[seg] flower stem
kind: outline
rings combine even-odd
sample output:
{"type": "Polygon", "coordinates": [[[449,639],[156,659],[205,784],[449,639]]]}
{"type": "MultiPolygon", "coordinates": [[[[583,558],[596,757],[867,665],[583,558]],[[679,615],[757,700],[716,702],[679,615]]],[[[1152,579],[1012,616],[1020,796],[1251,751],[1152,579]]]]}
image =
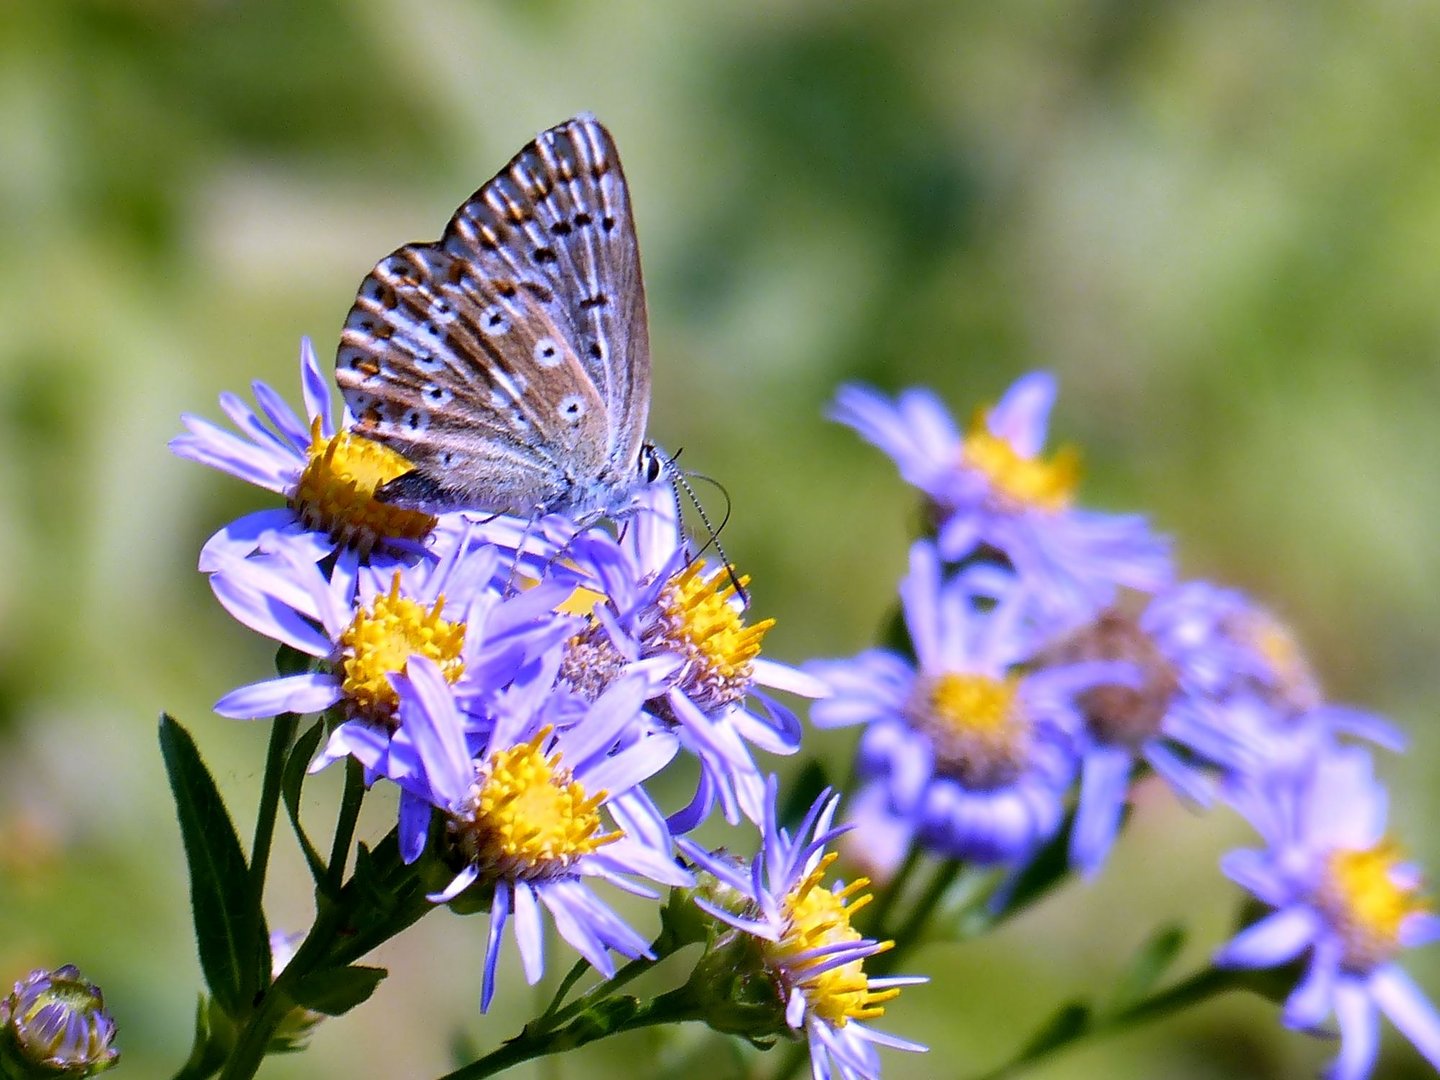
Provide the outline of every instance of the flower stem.
{"type": "Polygon", "coordinates": [[[901,864],[891,878],[878,893],[875,903],[868,916],[866,931],[867,936],[884,939],[888,916],[921,862],[923,854],[919,845],[912,842],[901,864]]]}
{"type": "Polygon", "coordinates": [[[928,923],[935,910],[964,867],[963,861],[956,859],[947,859],[939,865],[927,886],[895,933],[893,948],[872,958],[866,965],[871,974],[882,975],[892,972],[898,963],[923,940],[928,923]]]}
{"type": "Polygon", "coordinates": [[[272,723],[250,862],[250,884],[255,910],[259,911],[277,817],[285,761],[298,729],[298,715],[291,713],[285,713],[276,717],[272,723]]]}
{"type": "Polygon", "coordinates": [[[526,1061],[576,1048],[605,1037],[646,1027],[703,1019],[701,1004],[688,986],[683,986],[642,1004],[630,998],[607,998],[596,1005],[593,1012],[582,1015],[563,1028],[546,1030],[529,1025],[518,1035],[487,1055],[445,1076],[440,1080],[481,1080],[526,1061]]]}
{"type": "Polygon", "coordinates": [[[612,978],[596,986],[565,1007],[546,1017],[541,1018],[543,1032],[555,1030],[580,1013],[612,997],[616,991],[654,966],[657,961],[642,957],[632,960],[620,968],[612,978]]]}
{"type": "Polygon", "coordinates": [[[333,841],[329,865],[329,881],[331,888],[338,891],[343,880],[350,847],[365,791],[363,768],[353,757],[346,757],[345,762],[345,786],[333,841]]]}
{"type": "Polygon", "coordinates": [[[980,1076],[975,1080],[1009,1080],[1058,1052],[1093,1038],[1114,1034],[1154,1021],[1223,993],[1249,987],[1251,973],[1210,967],[1199,971],[1171,987],[1114,1013],[1097,1017],[1058,1038],[1049,1039],[1023,1050],[1009,1062],[980,1076]]]}

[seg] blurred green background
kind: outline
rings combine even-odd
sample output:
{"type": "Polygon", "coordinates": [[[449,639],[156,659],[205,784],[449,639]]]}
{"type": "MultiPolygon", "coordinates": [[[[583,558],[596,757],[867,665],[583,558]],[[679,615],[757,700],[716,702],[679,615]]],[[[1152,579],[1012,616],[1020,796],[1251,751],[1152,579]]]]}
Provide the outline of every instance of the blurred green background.
{"type": "MultiPolygon", "coordinates": [[[[165,452],[183,410],[218,418],[215,394],[264,378],[297,400],[295,355],[303,333],[328,357],[361,276],[399,243],[437,236],[454,207],[538,130],[584,109],[599,114],[624,150],[646,265],[655,363],[654,437],[727,484],[735,503],[726,547],[754,577],[755,611],[780,618],[768,647],[781,660],[852,653],[867,644],[891,604],[914,504],[887,461],[821,415],[841,379],[936,386],[963,417],[1023,371],[1044,365],[1062,378],[1056,432],[1084,449],[1091,503],[1146,512],[1177,537],[1184,570],[1255,589],[1295,623],[1336,697],[1387,711],[1414,736],[1410,755],[1384,761],[1398,837],[1436,866],[1437,617],[1440,397],[1440,7],[1411,3],[1020,3],[490,3],[450,0],[0,0],[0,476],[9,495],[0,542],[0,980],[70,960],[103,985],[120,1024],[126,1076],[167,1076],[185,1055],[198,980],[180,847],[153,734],[157,711],[168,708],[194,731],[248,833],[266,731],[209,713],[220,693],[269,671],[271,647],[226,618],[193,568],[198,545],[223,522],[267,499],[165,452]]],[[[886,1076],[964,1078],[1004,1059],[1064,999],[1109,982],[1155,924],[1182,917],[1194,934],[1184,961],[1197,965],[1224,936],[1238,896],[1215,869],[1218,853],[1248,838],[1233,817],[1193,817],[1151,791],[1102,880],[1068,888],[990,941],[925,950],[913,964],[935,977],[891,1008],[890,1029],[934,1044],[928,1058],[889,1055],[886,1076]]],[[[358,1012],[321,1028],[308,1055],[271,1064],[264,1075],[430,1077],[450,1068],[453,1041],[487,1049],[523,1023],[533,1003],[514,966],[490,1018],[476,1015],[484,921],[436,914],[376,957],[394,976],[358,1012]]],[[[1189,1078],[1309,1076],[1331,1048],[1280,1029],[1275,1008],[1245,998],[1073,1053],[1032,1072],[1036,1080],[1105,1076],[1189,1078]]],[[[687,1058],[694,1076],[735,1074],[697,1031],[664,1042],[639,1034],[515,1077],[635,1077],[687,1058]]],[[[273,925],[308,925],[307,880],[285,842],[270,899],[273,925]]],[[[1382,1075],[1424,1075],[1418,1056],[1390,1035],[1382,1075]]],[[[1409,967],[1438,996],[1440,963],[1420,953],[1409,967]]],[[[854,742],[844,731],[812,741],[838,763],[854,742]]],[[[332,811],[333,776],[310,794],[315,820],[332,811]]],[[[383,805],[366,821],[370,840],[387,829],[383,805]]]]}

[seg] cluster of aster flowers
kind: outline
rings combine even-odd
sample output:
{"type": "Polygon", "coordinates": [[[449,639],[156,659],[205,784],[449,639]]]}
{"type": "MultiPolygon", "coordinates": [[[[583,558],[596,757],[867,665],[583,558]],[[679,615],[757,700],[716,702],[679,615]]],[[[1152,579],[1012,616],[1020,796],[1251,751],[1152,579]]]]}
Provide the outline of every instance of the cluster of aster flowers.
{"type": "Polygon", "coordinates": [[[906,979],[868,979],[863,961],[884,947],[849,924],[865,881],[828,884],[835,798],[823,797],[793,836],[776,822],[776,792],[755,754],[791,755],[800,744],[801,722],[769,689],[811,698],[827,691],[820,679],[759,655],[770,621],[747,621],[743,575],[697,557],[683,530],[669,483],[643,489],[613,532],[551,516],[535,521],[397,508],[374,497],[377,488],[410,468],[405,459],[351,431],[307,342],[301,352],[304,419],[265,384],[253,386],[257,411],[232,394],[220,400],[235,432],[190,415],[172,451],[272,491],[285,503],[231,522],[204,545],[199,563],[217,599],[240,623],[309,659],[302,669],[240,687],[219,699],[217,713],[240,720],[316,712],[329,733],[310,771],[349,758],[359,763],[366,784],[398,788],[397,843],[404,864],[437,853],[452,877],[430,900],[489,912],[480,994],[482,1012],[497,992],[497,962],[507,936],[515,940],[525,977],[532,985],[544,974],[546,914],[561,938],[605,978],[616,975],[616,960],[654,957],[653,947],[604,900],[606,888],[658,899],[661,888],[690,896],[696,872],[721,878],[747,898],[738,908],[709,908],[731,933],[750,935],[777,996],[778,1032],[808,1040],[815,1076],[858,1080],[879,1075],[874,1043],[919,1049],[868,1027],[906,979]],[[744,869],[679,838],[714,816],[761,829],[760,853],[744,869]],[[678,757],[694,760],[694,797],[662,808],[652,781],[678,757]]]}
{"type": "Polygon", "coordinates": [[[808,668],[832,690],[811,709],[817,726],[862,725],[855,771],[861,785],[848,811],[865,858],[883,875],[917,852],[1021,872],[1044,844],[1062,844],[1072,867],[1087,878],[1100,872],[1123,821],[1128,796],[1139,777],[1154,772],[1191,805],[1228,804],[1254,827],[1264,847],[1231,853],[1222,869],[1268,911],[1217,953],[1217,967],[1266,968],[1295,963],[1301,974],[1283,1009],[1287,1026],[1327,1035],[1337,1021],[1342,1048],[1328,1075],[1346,1080],[1370,1075],[1378,1048],[1378,1014],[1383,1011],[1433,1065],[1440,1067],[1440,1017],[1395,962],[1402,949],[1433,940],[1440,925],[1420,893],[1420,875],[1385,832],[1386,793],[1372,776],[1372,746],[1400,750],[1401,737],[1380,717],[1328,702],[1291,633],[1272,614],[1239,592],[1202,582],[1174,582],[1168,543],[1139,517],[1108,515],[1076,507],[1077,455],[1070,449],[1044,454],[1055,381],[1044,373],[1025,376],[962,433],[934,394],[910,389],[893,401],[863,386],[842,389],[833,415],[893,458],[903,478],[923,493],[930,530],[911,549],[909,571],[900,586],[904,641],[808,668]]]}

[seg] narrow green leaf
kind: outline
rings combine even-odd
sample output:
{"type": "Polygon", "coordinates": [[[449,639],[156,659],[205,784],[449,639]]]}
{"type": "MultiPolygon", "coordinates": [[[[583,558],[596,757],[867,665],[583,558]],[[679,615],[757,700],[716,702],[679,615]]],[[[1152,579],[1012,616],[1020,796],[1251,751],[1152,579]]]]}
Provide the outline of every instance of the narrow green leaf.
{"type": "Polygon", "coordinates": [[[1071,1002],[1061,1007],[1025,1046],[1015,1060],[1014,1065],[1038,1058],[1084,1034],[1091,1024],[1091,1009],[1080,1002],[1071,1002]]]}
{"type": "Polygon", "coordinates": [[[1143,999],[1167,972],[1183,948],[1187,935],[1180,925],[1173,924],[1157,929],[1135,954],[1117,984],[1109,1011],[1120,1011],[1143,999]]]}
{"type": "Polygon", "coordinates": [[[214,1001],[201,994],[197,1004],[194,1038],[189,1058],[173,1076],[171,1080],[206,1080],[216,1074],[224,1063],[234,1042],[234,1029],[232,1023],[216,1005],[214,1001]]]}
{"type": "Polygon", "coordinates": [[[237,834],[216,786],[191,737],[172,717],[162,714],[159,733],[162,754],[175,803],[190,875],[192,909],[201,968],[212,996],[228,1016],[239,1016],[249,1009],[258,974],[256,969],[268,948],[268,935],[262,913],[248,911],[248,867],[237,834]]]}
{"type": "Polygon", "coordinates": [[[298,1004],[329,1016],[342,1015],[368,999],[388,973],[387,969],[357,965],[347,967],[323,969],[307,974],[290,992],[298,1004]]]}
{"type": "Polygon", "coordinates": [[[324,733],[323,722],[317,722],[297,739],[286,762],[282,782],[282,793],[288,815],[313,878],[318,885],[326,881],[326,867],[317,850],[302,827],[300,820],[300,799],[309,764],[324,733]]]}

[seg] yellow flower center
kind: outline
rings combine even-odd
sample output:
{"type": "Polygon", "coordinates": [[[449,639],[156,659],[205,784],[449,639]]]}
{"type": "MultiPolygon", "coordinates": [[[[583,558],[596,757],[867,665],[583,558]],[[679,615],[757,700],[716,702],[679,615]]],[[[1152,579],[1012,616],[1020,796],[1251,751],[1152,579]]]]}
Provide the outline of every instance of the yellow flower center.
{"type": "Polygon", "coordinates": [[[1317,902],[1338,930],[1345,946],[1344,964],[1350,969],[1365,972],[1390,959],[1398,949],[1401,927],[1408,916],[1430,910],[1430,904],[1400,870],[1404,860],[1397,845],[1387,839],[1369,850],[1336,850],[1327,860],[1325,877],[1317,893],[1317,902]]]}
{"type": "Polygon", "coordinates": [[[930,737],[937,767],[972,788],[989,789],[1008,783],[1018,775],[1029,755],[1031,723],[1018,698],[1019,678],[1014,676],[1002,679],[981,675],[948,673],[918,682],[906,714],[913,726],[930,737]]]}
{"type": "Polygon", "coordinates": [[[961,463],[982,473],[988,479],[1001,504],[1016,509],[1063,510],[1070,505],[1080,478],[1079,451],[1069,446],[1059,448],[1050,459],[1021,456],[1009,441],[992,433],[988,425],[988,411],[979,410],[964,438],[961,453],[961,463]]]}
{"type": "Polygon", "coordinates": [[[454,683],[463,672],[462,650],[466,631],[465,622],[451,622],[441,617],[444,601],[441,595],[430,609],[400,594],[400,574],[397,570],[389,593],[377,595],[368,606],[358,608],[350,624],[341,632],[338,667],[343,679],[342,688],[351,715],[393,728],[398,698],[388,676],[403,670],[410,657],[418,654],[436,662],[447,681],[454,683]]]}
{"type": "Polygon", "coordinates": [[[483,763],[472,791],[469,817],[451,822],[462,852],[488,876],[525,879],[550,878],[566,872],[580,858],[624,837],[622,831],[603,833],[598,808],[608,796],[603,789],[590,796],[561,764],[559,750],[546,755],[541,749],[554,730],[547,726],[528,742],[493,754],[483,763]]]}
{"type": "MultiPolygon", "coordinates": [[[[859,878],[835,892],[818,887],[837,855],[831,852],[786,897],[783,903],[786,925],[784,936],[777,942],[765,945],[768,957],[787,983],[801,990],[810,1009],[833,1027],[843,1027],[850,1019],[867,1020],[884,1015],[884,1004],[900,994],[898,986],[872,992],[861,958],[819,972],[814,971],[829,961],[830,955],[806,955],[819,948],[862,941],[862,935],[851,926],[851,917],[872,899],[870,894],[861,895],[847,906],[847,902],[869,884],[868,878],[859,878]]],[[[880,951],[889,950],[894,942],[884,942],[880,951]]]]}
{"type": "Polygon", "coordinates": [[[753,671],[752,662],[760,653],[762,640],[775,621],[769,618],[747,628],[741,608],[734,602],[738,590],[749,583],[748,575],[735,579],[729,568],[722,568],[707,576],[702,573],[703,563],[697,559],[667,585],[661,596],[661,645],[685,655],[691,661],[684,685],[702,708],[709,709],[744,699],[749,690],[753,671]]]}
{"type": "Polygon", "coordinates": [[[307,528],[326,531],[336,542],[357,548],[363,556],[384,540],[418,540],[428,535],[436,523],[435,516],[381,502],[374,497],[378,487],[414,468],[408,460],[383,445],[343,430],[327,440],[322,434],[319,416],[311,422],[311,442],[306,466],[289,501],[307,528]]]}

